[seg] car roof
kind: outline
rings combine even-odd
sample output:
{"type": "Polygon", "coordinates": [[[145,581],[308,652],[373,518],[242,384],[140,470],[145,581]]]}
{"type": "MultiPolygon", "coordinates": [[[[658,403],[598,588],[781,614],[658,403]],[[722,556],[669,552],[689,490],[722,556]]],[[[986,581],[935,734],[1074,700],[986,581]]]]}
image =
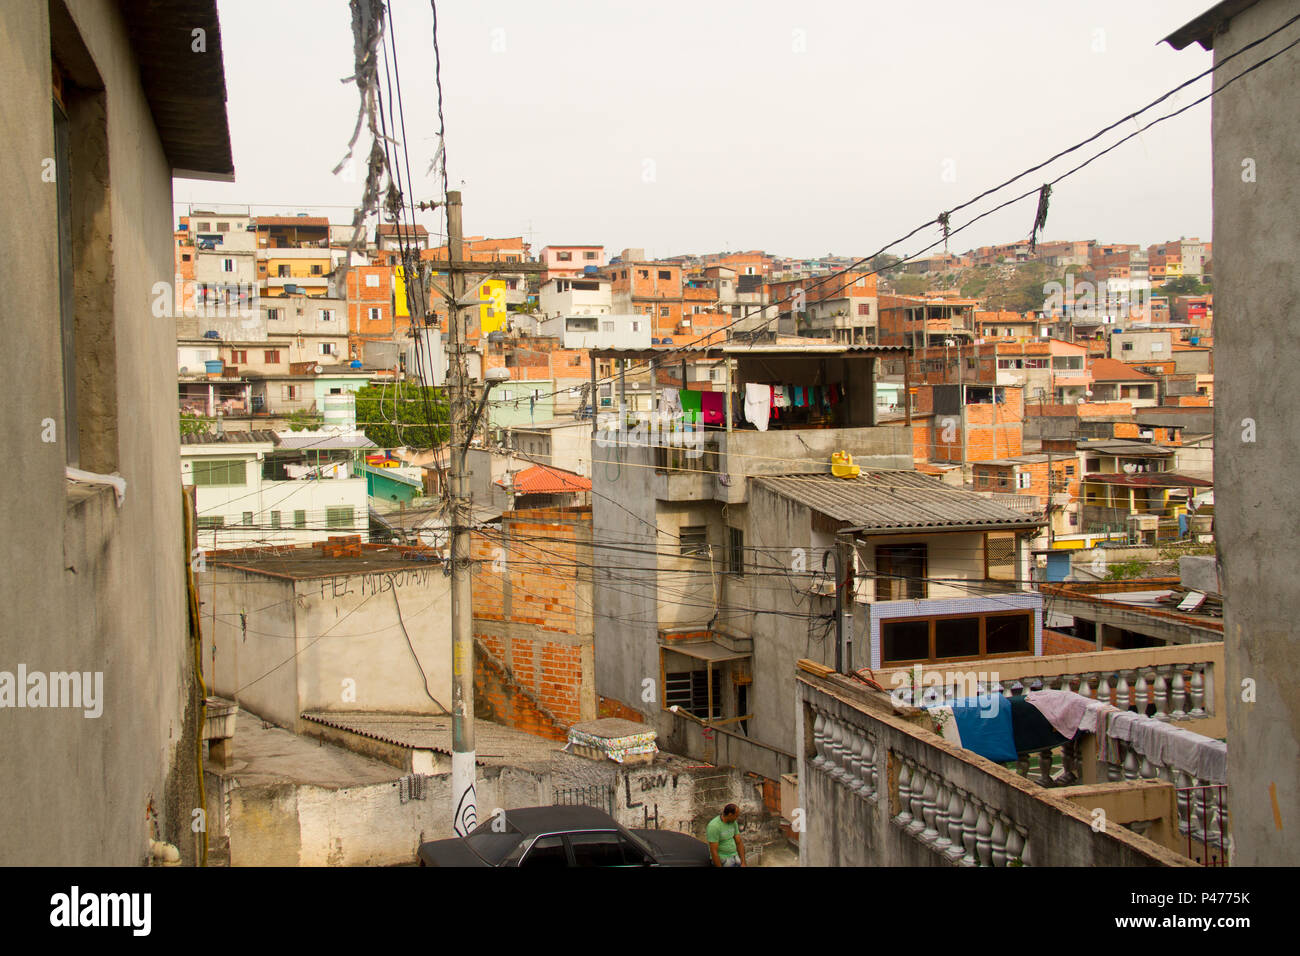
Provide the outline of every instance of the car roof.
{"type": "Polygon", "coordinates": [[[606,812],[587,806],[556,806],[522,808],[505,811],[506,824],[512,830],[527,835],[574,829],[619,829],[616,821],[606,812]]]}

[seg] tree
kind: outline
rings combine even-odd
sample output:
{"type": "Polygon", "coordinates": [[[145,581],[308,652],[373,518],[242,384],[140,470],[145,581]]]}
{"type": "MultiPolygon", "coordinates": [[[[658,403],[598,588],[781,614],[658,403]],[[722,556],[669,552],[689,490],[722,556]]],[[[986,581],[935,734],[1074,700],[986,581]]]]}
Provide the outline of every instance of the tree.
{"type": "Polygon", "coordinates": [[[208,419],[200,415],[188,413],[182,413],[179,418],[180,434],[182,438],[189,436],[206,434],[210,432],[212,424],[208,419]]]}
{"type": "Polygon", "coordinates": [[[887,253],[881,253],[873,257],[869,262],[869,268],[880,274],[889,274],[901,261],[900,257],[887,253]]]}
{"type": "Polygon", "coordinates": [[[425,388],[410,382],[393,385],[363,387],[356,394],[356,417],[365,435],[383,449],[404,446],[415,448],[433,448],[446,442],[449,435],[449,408],[442,390],[434,387],[425,388]]]}
{"type": "Polygon", "coordinates": [[[1194,275],[1179,276],[1169,280],[1157,290],[1170,298],[1181,295],[1201,295],[1210,291],[1210,286],[1201,282],[1194,275]]]}
{"type": "Polygon", "coordinates": [[[323,425],[323,416],[310,410],[304,409],[298,409],[286,417],[290,430],[295,432],[307,430],[313,430],[323,425]]]}

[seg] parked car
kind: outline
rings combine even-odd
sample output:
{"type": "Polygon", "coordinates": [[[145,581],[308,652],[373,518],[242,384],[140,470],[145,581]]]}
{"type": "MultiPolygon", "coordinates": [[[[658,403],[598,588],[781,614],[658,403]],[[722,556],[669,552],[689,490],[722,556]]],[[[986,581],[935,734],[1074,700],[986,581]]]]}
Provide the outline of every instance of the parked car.
{"type": "Polygon", "coordinates": [[[709,845],[693,837],[672,831],[647,829],[629,830],[619,825],[608,813],[587,806],[551,806],[508,810],[479,824],[467,837],[424,842],[418,849],[419,865],[446,867],[514,867],[711,866],[709,845]]]}

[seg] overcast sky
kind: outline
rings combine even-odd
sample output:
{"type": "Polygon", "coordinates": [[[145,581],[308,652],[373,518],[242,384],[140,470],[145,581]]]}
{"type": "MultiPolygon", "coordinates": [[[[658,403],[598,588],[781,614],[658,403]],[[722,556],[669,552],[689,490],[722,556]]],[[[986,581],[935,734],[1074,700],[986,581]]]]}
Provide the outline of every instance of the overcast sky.
{"type": "MultiPolygon", "coordinates": [[[[784,256],[867,255],[928,219],[1091,134],[1211,65],[1211,55],[1194,46],[1179,52],[1158,41],[1211,5],[1209,0],[1094,0],[1086,5],[1037,0],[776,3],[765,0],[476,2],[443,0],[439,27],[450,183],[464,192],[466,234],[525,237],[534,244],[601,243],[612,252],[642,246],[650,256],[759,248],[784,256]]],[[[353,71],[350,16],[346,0],[219,0],[236,183],[175,182],[179,214],[187,203],[254,204],[254,213],[310,211],[348,222],[361,184],[331,175],[356,122],[357,90],[339,81],[353,71]]],[[[1044,238],[1150,243],[1185,236],[1210,237],[1209,102],[1136,137],[1055,188],[1044,238]]],[[[430,5],[424,0],[393,0],[408,146],[419,199],[437,199],[441,182],[424,175],[437,144],[430,5]]],[[[1027,237],[1036,205],[1029,198],[952,237],[952,251],[1027,237]]],[[[1015,184],[1022,193],[1088,156],[1095,146],[1015,184]]],[[[1146,115],[1152,119],[1208,92],[1206,78],[1146,115]]],[[[892,252],[911,255],[939,236],[932,228],[892,252]]],[[[953,218],[956,226],[990,201],[953,218]]],[[[1132,121],[1102,143],[1137,128],[1132,121]]],[[[440,233],[435,215],[420,220],[440,233]]]]}

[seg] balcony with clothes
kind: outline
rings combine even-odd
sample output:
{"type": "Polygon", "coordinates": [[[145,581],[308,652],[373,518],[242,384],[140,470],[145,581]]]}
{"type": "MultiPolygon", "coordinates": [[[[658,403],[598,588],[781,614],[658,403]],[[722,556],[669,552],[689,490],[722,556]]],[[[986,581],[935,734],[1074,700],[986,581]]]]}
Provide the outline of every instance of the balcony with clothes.
{"type": "Polygon", "coordinates": [[[708,389],[659,387],[655,414],[626,415],[626,433],[639,428],[660,437],[626,451],[640,465],[653,465],[659,474],[711,473],[715,498],[735,503],[745,498],[747,476],[796,472],[830,472],[832,453],[845,451],[864,468],[911,468],[912,455],[910,431],[878,425],[876,396],[879,359],[907,355],[902,347],[811,345],[800,348],[732,343],[665,350],[602,349],[592,353],[595,360],[615,360],[614,403],[626,409],[626,370],[631,364],[661,364],[675,373],[680,362],[680,382],[690,382],[689,364],[712,366],[708,389]]]}
{"type": "Polygon", "coordinates": [[[942,699],[920,708],[884,691],[868,677],[837,673],[803,660],[797,675],[800,802],[806,817],[799,851],[803,865],[1020,866],[1184,866],[1221,864],[1231,848],[1223,783],[1227,745],[1171,724],[1065,690],[1024,692],[997,684],[976,687],[986,693],[942,699]]]}

